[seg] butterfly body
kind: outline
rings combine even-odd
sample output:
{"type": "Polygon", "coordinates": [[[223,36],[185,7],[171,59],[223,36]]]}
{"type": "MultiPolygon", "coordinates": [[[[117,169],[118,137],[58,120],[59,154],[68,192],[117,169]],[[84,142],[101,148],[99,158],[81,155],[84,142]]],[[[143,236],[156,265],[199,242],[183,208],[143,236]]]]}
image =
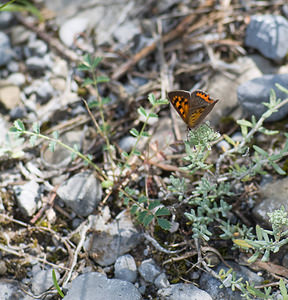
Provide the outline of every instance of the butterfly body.
{"type": "Polygon", "coordinates": [[[168,98],[178,113],[189,128],[194,128],[198,126],[211,111],[215,105],[219,100],[214,100],[206,93],[200,90],[196,90],[192,92],[181,90],[176,90],[174,91],[168,92],[168,98]]]}

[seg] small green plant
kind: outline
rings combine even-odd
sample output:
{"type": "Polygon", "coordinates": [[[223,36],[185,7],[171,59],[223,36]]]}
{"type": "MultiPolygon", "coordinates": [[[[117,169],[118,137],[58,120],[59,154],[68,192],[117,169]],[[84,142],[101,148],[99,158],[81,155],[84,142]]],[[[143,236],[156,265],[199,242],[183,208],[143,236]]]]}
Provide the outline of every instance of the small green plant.
{"type": "Polygon", "coordinates": [[[56,276],[55,270],[53,268],[52,271],[52,275],[53,283],[59,295],[63,298],[64,298],[64,295],[58,283],[56,276]]]}
{"type": "Polygon", "coordinates": [[[278,283],[279,291],[273,291],[271,286],[267,286],[257,287],[253,284],[251,284],[247,281],[243,282],[243,278],[238,276],[238,278],[236,272],[231,269],[227,270],[221,269],[219,272],[219,278],[222,283],[219,288],[231,288],[232,291],[240,291],[243,298],[249,300],[256,299],[254,298],[261,299],[268,299],[266,300],[279,299],[288,300],[288,296],[287,289],[283,280],[284,279],[280,279],[278,283]],[[280,294],[283,298],[279,298],[280,294]]]}
{"type": "Polygon", "coordinates": [[[19,137],[24,136],[29,136],[31,145],[34,146],[38,138],[49,142],[49,150],[54,151],[56,144],[70,151],[72,158],[79,157],[96,170],[99,179],[101,180],[103,188],[108,188],[111,192],[115,187],[118,189],[120,197],[124,200],[124,204],[128,206],[141,224],[147,226],[154,220],[164,229],[169,229],[171,223],[162,217],[170,214],[170,211],[162,205],[160,200],[153,200],[124,184],[127,174],[131,175],[133,171],[130,162],[132,157],[138,157],[141,163],[141,153],[137,148],[142,138],[149,138],[149,133],[145,130],[150,118],[157,118],[157,110],[160,106],[169,102],[165,99],[161,99],[157,100],[153,94],[149,94],[148,99],[152,108],[148,111],[142,107],[138,107],[138,114],[144,118],[143,124],[139,131],[135,128],[130,129],[130,134],[136,138],[135,143],[129,153],[122,151],[121,157],[115,157],[115,146],[110,143],[110,126],[105,117],[105,107],[109,102],[109,98],[102,98],[98,91],[98,84],[109,82],[109,78],[102,76],[97,76],[97,68],[102,59],[98,57],[94,58],[87,54],[83,59],[83,63],[79,65],[79,70],[86,72],[89,76],[85,78],[82,86],[93,85],[96,91],[96,100],[88,104],[85,102],[88,111],[94,123],[98,133],[106,143],[103,149],[108,155],[110,164],[103,169],[93,162],[93,157],[90,155],[84,155],[80,150],[77,144],[71,147],[62,142],[59,138],[59,133],[56,131],[50,136],[45,135],[40,132],[40,128],[37,123],[33,124],[32,130],[27,130],[24,124],[21,120],[16,120],[13,127],[10,128],[10,132],[13,133],[19,137]],[[96,120],[91,111],[90,108],[96,108],[100,115],[100,122],[96,120]],[[112,176],[109,175],[112,170],[112,176]]]}
{"type": "Polygon", "coordinates": [[[25,0],[11,0],[6,3],[1,5],[0,7],[0,11],[22,12],[28,12],[32,14],[38,18],[40,20],[38,21],[43,21],[43,18],[40,12],[36,7],[36,6],[31,3],[31,1],[25,0]]]}
{"type": "Polygon", "coordinates": [[[261,261],[269,261],[270,254],[278,252],[280,248],[288,243],[288,232],[287,228],[288,224],[287,212],[282,205],[281,209],[268,213],[269,218],[272,226],[272,230],[268,230],[261,228],[258,224],[256,227],[256,236],[244,240],[238,239],[232,240],[235,244],[244,249],[249,250],[247,249],[253,250],[254,254],[249,258],[248,262],[251,263],[255,261],[262,255],[261,261]]]}
{"type": "Polygon", "coordinates": [[[243,298],[249,300],[255,299],[256,296],[258,300],[259,299],[273,299],[272,296],[273,296],[271,287],[263,287],[263,293],[260,288],[255,288],[255,286],[246,281],[244,284],[243,279],[243,278],[238,276],[238,279],[236,272],[233,271],[233,269],[229,269],[226,273],[224,269],[219,270],[219,276],[222,283],[219,288],[231,288],[232,291],[240,291],[243,298]]]}

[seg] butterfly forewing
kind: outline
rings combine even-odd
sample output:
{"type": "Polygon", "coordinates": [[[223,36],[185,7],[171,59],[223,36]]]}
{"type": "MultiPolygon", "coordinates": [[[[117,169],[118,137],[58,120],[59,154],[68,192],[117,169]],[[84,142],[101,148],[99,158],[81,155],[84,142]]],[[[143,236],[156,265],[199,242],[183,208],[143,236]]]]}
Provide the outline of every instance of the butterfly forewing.
{"type": "Polygon", "coordinates": [[[190,92],[185,91],[181,90],[175,90],[177,91],[172,91],[168,93],[168,96],[169,100],[172,104],[178,113],[187,125],[189,116],[189,110],[190,96],[190,92]]]}

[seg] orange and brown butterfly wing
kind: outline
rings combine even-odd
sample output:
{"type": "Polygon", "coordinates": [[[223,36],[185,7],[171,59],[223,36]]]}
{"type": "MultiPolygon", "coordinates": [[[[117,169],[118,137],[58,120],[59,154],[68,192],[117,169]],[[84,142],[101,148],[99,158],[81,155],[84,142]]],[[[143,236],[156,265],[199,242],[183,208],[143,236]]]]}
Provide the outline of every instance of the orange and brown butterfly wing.
{"type": "Polygon", "coordinates": [[[197,90],[191,93],[191,99],[189,102],[188,118],[187,122],[186,122],[189,128],[194,128],[199,125],[210,112],[218,101],[219,100],[214,100],[206,93],[200,90],[197,90]]]}
{"type": "Polygon", "coordinates": [[[191,100],[191,93],[183,90],[176,90],[174,91],[168,92],[168,98],[178,113],[186,124],[188,125],[189,115],[189,108],[191,100]]]}

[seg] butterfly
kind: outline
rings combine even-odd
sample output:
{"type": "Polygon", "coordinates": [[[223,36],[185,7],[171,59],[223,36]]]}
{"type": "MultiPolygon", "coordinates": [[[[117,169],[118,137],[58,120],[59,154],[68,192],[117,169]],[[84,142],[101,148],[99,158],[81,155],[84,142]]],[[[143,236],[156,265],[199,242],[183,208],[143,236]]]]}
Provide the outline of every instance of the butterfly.
{"type": "Polygon", "coordinates": [[[192,92],[181,90],[177,90],[168,92],[168,98],[180,116],[190,129],[198,126],[211,111],[215,105],[219,100],[214,100],[205,92],[200,90],[196,90],[192,92]]]}

